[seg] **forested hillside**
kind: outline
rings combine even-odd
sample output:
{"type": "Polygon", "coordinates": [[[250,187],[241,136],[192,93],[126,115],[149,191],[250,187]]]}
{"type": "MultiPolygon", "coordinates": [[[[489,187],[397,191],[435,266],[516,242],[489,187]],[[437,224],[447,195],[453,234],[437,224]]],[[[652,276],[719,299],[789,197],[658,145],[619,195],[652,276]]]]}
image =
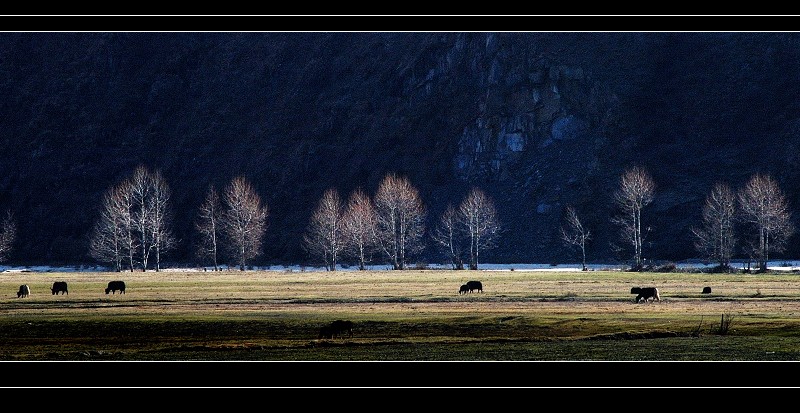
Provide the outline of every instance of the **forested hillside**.
{"type": "MultiPolygon", "coordinates": [[[[784,191],[795,217],[800,217],[800,35],[793,33],[555,33],[419,32],[153,33],[125,32],[50,33],[0,32],[0,209],[13,211],[19,230],[10,263],[61,264],[91,262],[88,251],[90,233],[99,213],[104,191],[131,175],[139,164],[161,172],[171,191],[172,226],[179,244],[164,260],[194,264],[195,216],[210,184],[220,189],[240,174],[250,180],[269,208],[263,255],[255,263],[298,263],[311,261],[301,244],[310,216],[326,189],[335,187],[344,198],[359,187],[371,195],[389,172],[407,177],[419,191],[431,227],[450,203],[459,204],[472,186],[481,187],[494,201],[504,230],[497,247],[486,252],[483,262],[576,262],[580,257],[561,243],[558,234],[566,206],[572,204],[594,236],[586,251],[590,261],[629,259],[612,250],[619,231],[609,220],[615,212],[612,195],[624,170],[637,164],[651,173],[656,186],[653,202],[643,210],[643,220],[651,229],[643,248],[644,257],[667,260],[697,258],[690,227],[699,225],[704,198],[718,181],[739,189],[755,171],[772,175],[784,191]]],[[[431,244],[415,259],[425,262],[443,262],[431,244]]],[[[792,239],[784,256],[800,256],[800,241],[792,239]]]]}

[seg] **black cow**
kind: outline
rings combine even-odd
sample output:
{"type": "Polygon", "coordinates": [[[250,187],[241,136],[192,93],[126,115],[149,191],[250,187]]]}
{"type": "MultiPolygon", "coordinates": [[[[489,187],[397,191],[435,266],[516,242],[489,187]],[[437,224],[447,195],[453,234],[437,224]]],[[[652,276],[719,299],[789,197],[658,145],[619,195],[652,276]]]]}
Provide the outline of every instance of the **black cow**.
{"type": "Polygon", "coordinates": [[[643,287],[639,289],[637,297],[635,298],[635,302],[638,303],[643,300],[645,303],[649,299],[653,299],[650,301],[656,301],[656,300],[660,301],[660,297],[658,289],[653,287],[643,287]]]}
{"type": "Polygon", "coordinates": [[[346,333],[348,336],[352,337],[353,322],[348,320],[335,320],[328,325],[324,326],[320,329],[319,337],[320,339],[324,338],[331,339],[337,336],[340,336],[346,333]]]}
{"type": "Polygon", "coordinates": [[[124,281],[112,281],[110,282],[109,282],[107,287],[105,290],[105,294],[108,294],[110,291],[113,295],[114,294],[119,290],[120,294],[124,294],[126,289],[126,286],[124,281]]]}
{"type": "Polygon", "coordinates": [[[466,284],[462,284],[459,291],[460,296],[462,294],[466,294],[469,290],[469,286],[466,284]]]}
{"type": "Polygon", "coordinates": [[[23,298],[28,297],[30,293],[30,289],[28,285],[27,284],[23,284],[22,286],[21,284],[17,293],[17,298],[23,298]]]}
{"type": "Polygon", "coordinates": [[[466,285],[467,285],[468,288],[470,293],[476,290],[482,293],[482,283],[479,281],[468,281],[466,285]]]}
{"type": "Polygon", "coordinates": [[[318,338],[321,339],[332,339],[333,335],[331,327],[327,325],[322,327],[321,326],[318,338]]]}
{"type": "Polygon", "coordinates": [[[711,287],[706,286],[706,287],[703,288],[702,293],[703,294],[711,294],[711,287]]]}
{"type": "Polygon", "coordinates": [[[330,325],[331,328],[334,335],[341,335],[345,333],[349,336],[353,336],[352,335],[353,322],[348,320],[334,320],[330,325]]]}
{"type": "Polygon", "coordinates": [[[68,287],[66,282],[62,281],[56,281],[51,288],[52,295],[58,295],[59,293],[68,295],[68,287]]]}

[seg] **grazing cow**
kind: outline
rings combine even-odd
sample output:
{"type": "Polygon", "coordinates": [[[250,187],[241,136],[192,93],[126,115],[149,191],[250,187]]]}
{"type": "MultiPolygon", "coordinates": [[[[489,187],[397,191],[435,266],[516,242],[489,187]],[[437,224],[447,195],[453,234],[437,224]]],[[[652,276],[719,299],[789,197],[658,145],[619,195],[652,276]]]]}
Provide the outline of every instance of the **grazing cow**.
{"type": "Polygon", "coordinates": [[[113,295],[114,294],[119,290],[120,294],[124,294],[126,290],[126,286],[124,282],[125,281],[112,281],[110,282],[109,282],[106,289],[105,290],[105,294],[108,294],[110,291],[113,295]]]}
{"type": "Polygon", "coordinates": [[[20,285],[19,290],[17,293],[17,298],[23,298],[28,297],[30,293],[30,289],[28,285],[26,284],[22,284],[24,285],[20,285]]]}
{"type": "Polygon", "coordinates": [[[320,339],[324,338],[331,339],[337,336],[341,336],[347,333],[348,336],[352,337],[353,322],[348,320],[336,320],[325,326],[320,329],[319,337],[320,339]]]}
{"type": "Polygon", "coordinates": [[[51,288],[52,295],[58,295],[59,293],[68,295],[68,287],[66,282],[62,281],[56,281],[51,288]]]}
{"type": "Polygon", "coordinates": [[[321,326],[318,338],[321,339],[332,339],[333,335],[332,330],[330,326],[327,325],[322,327],[321,326]]]}
{"type": "Polygon", "coordinates": [[[468,281],[466,285],[467,285],[468,288],[470,293],[476,290],[482,293],[482,283],[479,281],[468,281]]]}
{"type": "Polygon", "coordinates": [[[462,294],[466,294],[469,290],[469,286],[466,284],[462,284],[459,291],[460,296],[462,294]]]}
{"type": "Polygon", "coordinates": [[[642,287],[635,300],[636,304],[643,300],[644,302],[648,302],[648,299],[653,299],[650,301],[656,301],[656,300],[660,301],[660,297],[658,289],[653,287],[642,287]]]}
{"type": "Polygon", "coordinates": [[[630,293],[631,294],[639,294],[641,292],[641,288],[639,287],[632,287],[630,293]]]}
{"type": "Polygon", "coordinates": [[[331,329],[334,336],[339,335],[343,335],[341,334],[347,333],[348,336],[352,336],[353,322],[348,320],[334,320],[330,325],[331,329]]]}
{"type": "Polygon", "coordinates": [[[706,286],[706,287],[703,288],[702,293],[703,294],[711,294],[711,287],[706,286]]]}

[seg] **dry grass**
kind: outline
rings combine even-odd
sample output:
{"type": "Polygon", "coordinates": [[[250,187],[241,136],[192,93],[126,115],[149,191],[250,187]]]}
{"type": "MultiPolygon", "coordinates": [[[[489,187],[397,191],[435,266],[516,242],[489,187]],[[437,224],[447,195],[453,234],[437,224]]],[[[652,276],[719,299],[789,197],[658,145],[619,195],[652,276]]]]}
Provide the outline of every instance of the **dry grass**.
{"type": "MultiPolygon", "coordinates": [[[[476,346],[498,347],[490,356],[526,359],[567,359],[573,358],[626,359],[635,355],[625,346],[607,346],[617,340],[636,340],[650,344],[662,339],[661,348],[671,348],[672,341],[710,337],[723,313],[733,317],[725,338],[745,348],[704,356],[710,359],[757,359],[767,337],[781,338],[781,352],[768,353],[783,359],[798,359],[795,339],[800,340],[800,280],[795,274],[770,275],[592,272],[583,273],[504,271],[420,271],[336,272],[282,272],[12,273],[0,274],[0,359],[175,359],[361,359],[485,359],[486,353],[476,346]],[[356,322],[355,336],[325,340],[316,339],[319,327],[338,317],[356,322]],[[634,304],[631,286],[656,286],[661,292],[661,302],[634,304]],[[127,295],[105,295],[106,282],[118,279],[126,281],[127,295]],[[484,293],[458,294],[459,286],[471,279],[483,281],[484,293]],[[70,295],[50,295],[49,287],[56,281],[68,281],[70,295]],[[28,284],[32,291],[29,298],[15,298],[19,284],[28,284]],[[406,355],[404,347],[413,342],[420,351],[406,355]],[[700,294],[704,286],[712,286],[714,294],[700,294]],[[761,343],[746,357],[751,342],[761,343]],[[575,340],[595,350],[575,345],[575,340]],[[758,340],[736,341],[755,336],[758,340]]],[[[686,353],[647,353],[654,359],[676,360],[698,355],[686,353]]]]}

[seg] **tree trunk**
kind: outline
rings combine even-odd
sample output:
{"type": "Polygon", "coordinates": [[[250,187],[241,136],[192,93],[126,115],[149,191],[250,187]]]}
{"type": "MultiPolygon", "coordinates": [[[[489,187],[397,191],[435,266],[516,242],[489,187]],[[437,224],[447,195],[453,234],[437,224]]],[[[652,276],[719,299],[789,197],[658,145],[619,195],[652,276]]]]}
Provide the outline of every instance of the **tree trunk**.
{"type": "Polygon", "coordinates": [[[479,257],[480,237],[480,233],[476,233],[475,257],[475,270],[477,270],[479,265],[479,257]]]}
{"type": "Polygon", "coordinates": [[[359,270],[363,271],[364,269],[365,271],[365,263],[364,250],[363,243],[359,243],[359,270]]]}
{"type": "Polygon", "coordinates": [[[582,240],[581,244],[582,256],[582,271],[587,271],[586,261],[585,246],[584,242],[582,240]]]}
{"type": "Polygon", "coordinates": [[[642,266],[642,248],[641,225],[640,212],[638,208],[634,212],[635,226],[636,224],[635,233],[635,258],[637,269],[641,270],[642,266]]]}

